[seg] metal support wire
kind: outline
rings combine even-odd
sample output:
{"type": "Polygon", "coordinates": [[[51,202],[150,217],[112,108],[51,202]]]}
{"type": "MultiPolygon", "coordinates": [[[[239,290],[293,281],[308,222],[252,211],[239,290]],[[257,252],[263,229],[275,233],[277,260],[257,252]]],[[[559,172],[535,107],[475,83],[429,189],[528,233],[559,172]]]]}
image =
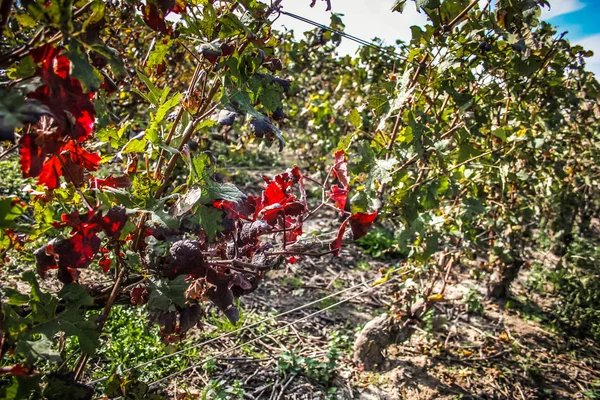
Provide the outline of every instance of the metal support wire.
{"type": "Polygon", "coordinates": [[[382,51],[406,61],[407,57],[394,51],[363,39],[357,37],[336,29],[330,27],[309,19],[286,11],[279,9],[276,11],[280,14],[285,15],[298,20],[322,29],[332,32],[357,43],[363,46],[370,47],[382,51]]]}
{"type": "MultiPolygon", "coordinates": [[[[362,296],[378,287],[382,286],[395,281],[401,276],[396,276],[377,284],[345,299],[339,301],[324,308],[307,315],[256,337],[238,345],[222,351],[209,358],[203,360],[199,363],[193,365],[154,381],[148,384],[148,388],[153,388],[158,384],[176,377],[184,373],[193,371],[204,363],[217,359],[231,352],[239,349],[246,345],[254,343],[261,339],[292,326],[298,323],[309,319],[326,311],[356,298],[362,296]]],[[[410,272],[414,272],[416,268],[409,271],[405,271],[402,275],[405,275],[410,272]]],[[[114,400],[120,400],[123,397],[120,397],[114,400]]],[[[394,272],[399,269],[397,267],[394,272]]]]}
{"type": "MultiPolygon", "coordinates": [[[[206,345],[234,335],[241,332],[260,325],[266,322],[276,320],[284,316],[306,308],[347,292],[355,290],[360,287],[374,283],[381,278],[377,277],[367,281],[339,291],[316,300],[295,308],[276,315],[261,320],[255,323],[245,326],[211,339],[197,343],[186,348],[172,353],[167,354],[137,365],[136,366],[125,370],[123,373],[127,373],[133,370],[150,365],[156,362],[176,356],[187,352],[196,348],[202,347],[206,345]]],[[[88,384],[93,385],[108,379],[108,377],[104,377],[89,382],[88,384]]],[[[417,268],[402,272],[402,275],[416,271],[417,268]]],[[[376,285],[365,290],[370,292],[376,285]]],[[[394,273],[400,269],[396,267],[391,273],[394,273]]],[[[351,297],[342,301],[343,302],[348,301],[354,297],[351,297]]],[[[327,307],[322,310],[328,309],[327,307]]]]}

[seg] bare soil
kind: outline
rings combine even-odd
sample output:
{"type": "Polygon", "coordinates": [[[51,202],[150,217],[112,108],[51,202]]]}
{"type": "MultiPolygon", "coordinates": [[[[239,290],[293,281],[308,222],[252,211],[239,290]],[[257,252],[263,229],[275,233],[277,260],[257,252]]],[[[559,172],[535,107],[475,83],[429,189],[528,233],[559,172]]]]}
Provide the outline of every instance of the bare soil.
{"type": "MultiPolygon", "coordinates": [[[[275,328],[295,321],[291,328],[268,335],[253,343],[254,357],[239,351],[217,362],[217,370],[209,374],[199,368],[195,374],[172,382],[168,391],[183,398],[194,398],[210,380],[240,381],[247,399],[517,399],[574,399],[595,398],[592,391],[600,383],[600,347],[593,341],[572,338],[553,330],[546,313],[556,306],[554,299],[536,298],[527,292],[525,284],[529,270],[524,270],[512,288],[511,306],[482,300],[483,310],[481,314],[470,312],[464,300],[468,291],[484,293],[485,281],[472,278],[473,266],[458,265],[454,269],[443,300],[437,303],[433,317],[415,326],[416,332],[408,341],[390,346],[385,353],[386,361],[377,372],[366,372],[352,361],[352,343],[360,328],[376,316],[384,313],[395,300],[395,283],[375,287],[369,293],[351,298],[370,286],[364,286],[339,295],[334,298],[289,314],[274,323],[275,328]],[[277,368],[277,361],[285,352],[324,361],[334,333],[349,336],[348,345],[344,346],[331,380],[327,383],[315,381],[306,370],[280,372],[277,368]],[[347,297],[353,299],[304,320],[296,321],[347,297]]],[[[379,270],[398,266],[398,260],[380,261],[369,259],[355,245],[348,245],[342,252],[341,256],[302,260],[281,270],[272,272],[258,291],[242,299],[245,312],[262,316],[288,311],[363,282],[369,282],[381,275],[379,270]]],[[[264,333],[250,329],[224,348],[250,340],[264,333]]]]}

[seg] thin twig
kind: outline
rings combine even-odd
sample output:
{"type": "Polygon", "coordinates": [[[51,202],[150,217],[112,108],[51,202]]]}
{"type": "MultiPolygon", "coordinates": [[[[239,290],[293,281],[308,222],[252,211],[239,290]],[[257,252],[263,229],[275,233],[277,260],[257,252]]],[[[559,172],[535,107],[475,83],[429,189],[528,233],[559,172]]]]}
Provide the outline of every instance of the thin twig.
{"type": "Polygon", "coordinates": [[[404,170],[410,165],[416,161],[419,155],[417,153],[410,158],[402,165],[391,173],[391,175],[394,175],[404,170]]]}
{"type": "Polygon", "coordinates": [[[320,253],[300,252],[289,251],[269,252],[265,252],[266,255],[273,256],[283,255],[284,256],[299,256],[316,257],[320,257],[331,254],[335,253],[340,250],[339,249],[335,250],[331,250],[324,252],[320,253]]]}
{"type": "Polygon", "coordinates": [[[450,32],[455,25],[462,20],[467,13],[477,4],[479,3],[479,0],[474,0],[462,11],[448,24],[443,27],[444,32],[450,32]]]}
{"type": "MultiPolygon", "coordinates": [[[[175,120],[172,125],[170,130],[165,139],[165,145],[169,146],[173,137],[185,110],[185,109],[181,103],[180,107],[176,116],[175,120]]],[[[202,70],[202,64],[198,63],[195,70],[189,85],[188,88],[187,96],[190,96],[197,81],[197,78],[200,74],[202,70]]],[[[162,149],[159,156],[158,161],[156,168],[155,175],[155,179],[158,179],[163,162],[165,153],[165,149],[162,149]]]]}
{"type": "Polygon", "coordinates": [[[296,374],[292,373],[290,377],[284,385],[281,390],[278,396],[277,396],[276,400],[280,400],[285,392],[287,388],[292,382],[296,376],[296,374]]]}
{"type": "MultiPolygon", "coordinates": [[[[117,257],[118,265],[120,264],[120,270],[115,283],[113,289],[101,316],[98,323],[98,330],[101,332],[110,313],[110,311],[116,300],[118,293],[119,293],[126,274],[126,265],[120,257],[117,257]]],[[[82,375],[89,357],[89,354],[82,354],[78,360],[76,366],[74,370],[75,375],[74,378],[76,381],[80,379],[82,375]]],[[[120,251],[117,248],[116,252],[120,251]]]]}
{"type": "Polygon", "coordinates": [[[18,148],[18,145],[14,144],[16,145],[14,145],[10,147],[5,151],[1,154],[0,155],[0,160],[4,158],[4,157],[8,155],[18,148]]]}

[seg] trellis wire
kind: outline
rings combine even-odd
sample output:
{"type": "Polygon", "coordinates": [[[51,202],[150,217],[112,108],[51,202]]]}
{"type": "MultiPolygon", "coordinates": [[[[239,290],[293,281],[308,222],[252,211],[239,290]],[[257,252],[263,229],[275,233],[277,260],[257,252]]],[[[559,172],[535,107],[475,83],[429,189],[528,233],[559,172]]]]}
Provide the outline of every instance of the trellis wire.
{"type": "MultiPolygon", "coordinates": [[[[296,312],[311,306],[322,302],[328,299],[345,293],[354,290],[359,287],[370,284],[382,278],[377,277],[334,293],[290,310],[284,312],[261,320],[252,324],[245,326],[219,336],[193,345],[179,351],[164,355],[137,365],[122,372],[127,373],[133,370],[147,366],[159,361],[175,356],[220,340],[260,325],[266,322],[275,320],[286,315],[296,312]]],[[[92,385],[107,380],[109,377],[104,377],[88,382],[92,385]]],[[[403,275],[415,271],[416,267],[412,269],[404,272],[403,275]]],[[[389,273],[395,273],[400,268],[395,268],[389,273]]],[[[365,290],[369,291],[380,285],[376,285],[365,290]]],[[[350,297],[342,301],[342,303],[352,299],[355,297],[350,297]]],[[[321,310],[322,311],[332,307],[328,307],[321,310]]]]}
{"type": "Polygon", "coordinates": [[[357,43],[363,46],[370,47],[382,51],[406,61],[407,57],[392,50],[378,45],[374,43],[368,41],[349,34],[345,32],[338,30],[296,14],[285,11],[278,8],[277,12],[290,17],[319,28],[325,30],[332,32],[357,43]]]}
{"type": "MultiPolygon", "coordinates": [[[[399,276],[395,276],[385,281],[371,287],[359,293],[337,302],[324,308],[272,330],[266,333],[226,350],[220,352],[213,356],[206,359],[201,362],[173,373],[148,384],[148,387],[151,388],[164,381],[169,380],[177,376],[195,369],[199,366],[205,363],[219,358],[231,352],[239,349],[246,345],[251,344],[261,339],[301,322],[320,314],[332,308],[340,305],[365,294],[374,289],[382,286],[388,283],[396,281],[399,276]]],[[[410,271],[405,271],[403,275],[407,274],[416,270],[416,267],[410,271]]],[[[399,268],[395,268],[392,272],[396,272],[399,268]]],[[[354,287],[362,286],[362,284],[354,287]]]]}

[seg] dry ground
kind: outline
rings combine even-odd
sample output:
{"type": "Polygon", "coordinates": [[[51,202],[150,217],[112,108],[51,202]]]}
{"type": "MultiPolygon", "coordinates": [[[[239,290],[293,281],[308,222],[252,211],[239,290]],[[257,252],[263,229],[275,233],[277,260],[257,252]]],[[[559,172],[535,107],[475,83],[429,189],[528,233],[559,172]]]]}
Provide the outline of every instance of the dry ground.
{"type": "MultiPolygon", "coordinates": [[[[461,266],[455,270],[444,300],[436,304],[435,315],[417,327],[416,332],[409,341],[390,346],[386,353],[387,362],[376,372],[366,372],[352,362],[351,345],[358,330],[374,316],[383,313],[394,300],[394,283],[377,287],[365,294],[313,316],[309,316],[338,301],[352,297],[369,286],[352,290],[318,304],[291,313],[269,324],[267,331],[304,317],[309,317],[284,330],[266,336],[245,348],[217,361],[214,370],[208,373],[200,368],[192,375],[171,382],[168,391],[183,398],[194,398],[210,380],[222,380],[231,385],[236,379],[244,389],[244,399],[438,399],[574,399],[595,398],[593,392],[600,385],[600,349],[595,342],[564,337],[546,323],[545,310],[535,305],[555,306],[547,299],[528,298],[524,286],[528,271],[523,271],[519,281],[513,287],[514,298],[508,306],[481,300],[482,314],[469,312],[465,300],[470,292],[475,299],[486,283],[471,278],[471,267],[461,266]],[[325,362],[333,338],[348,337],[336,342],[341,354],[329,383],[317,381],[310,370],[302,366],[296,370],[278,371],[278,359],[288,353],[325,362]]],[[[369,260],[354,246],[348,246],[339,258],[330,257],[317,260],[306,260],[274,272],[257,292],[243,299],[243,305],[247,312],[260,318],[271,312],[281,313],[301,306],[330,294],[376,278],[380,269],[397,265],[394,261],[385,262],[369,260]]],[[[250,329],[223,346],[227,348],[264,334],[265,330],[250,329]]]]}

